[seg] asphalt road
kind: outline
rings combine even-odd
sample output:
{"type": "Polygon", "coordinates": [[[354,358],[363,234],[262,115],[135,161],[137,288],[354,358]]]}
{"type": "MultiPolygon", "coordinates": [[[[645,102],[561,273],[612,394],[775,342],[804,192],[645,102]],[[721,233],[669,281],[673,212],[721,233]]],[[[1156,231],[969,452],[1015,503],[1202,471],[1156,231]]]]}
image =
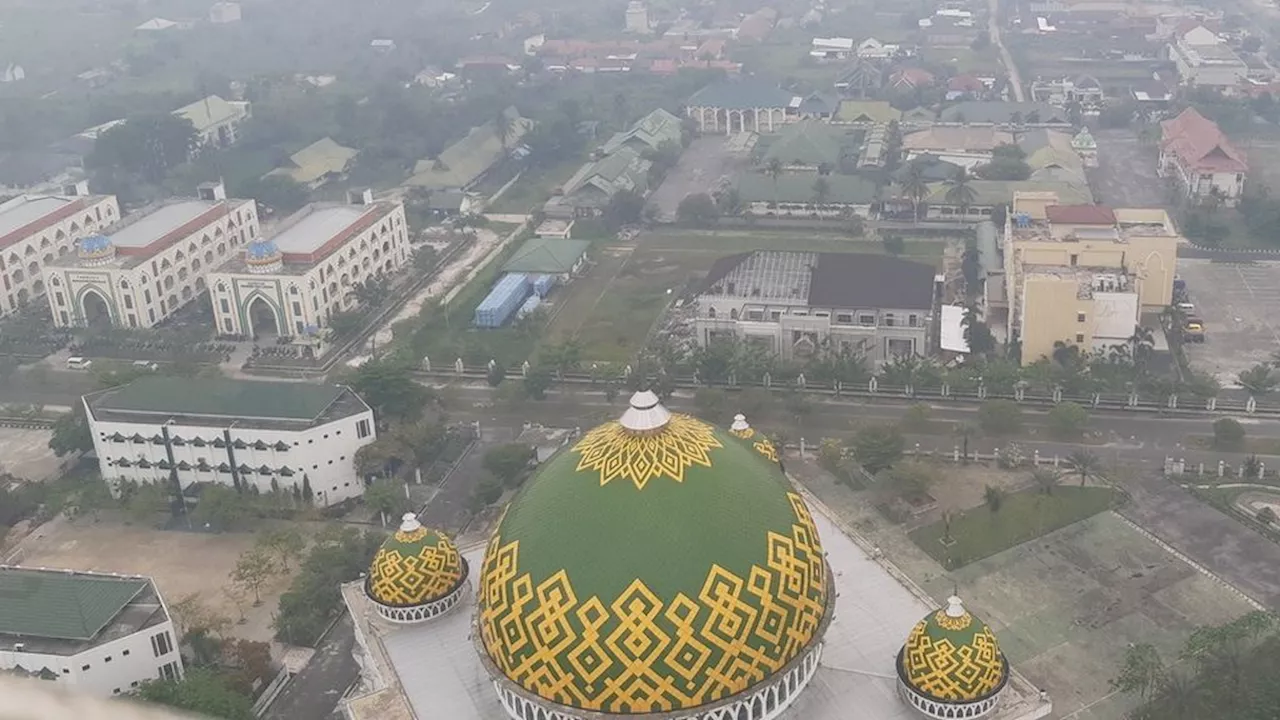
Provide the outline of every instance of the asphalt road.
{"type": "Polygon", "coordinates": [[[289,682],[270,706],[265,716],[266,720],[329,720],[343,717],[337,706],[342,694],[358,679],[359,667],[352,654],[355,640],[352,618],[344,611],[343,616],[325,636],[308,664],[289,682]]]}

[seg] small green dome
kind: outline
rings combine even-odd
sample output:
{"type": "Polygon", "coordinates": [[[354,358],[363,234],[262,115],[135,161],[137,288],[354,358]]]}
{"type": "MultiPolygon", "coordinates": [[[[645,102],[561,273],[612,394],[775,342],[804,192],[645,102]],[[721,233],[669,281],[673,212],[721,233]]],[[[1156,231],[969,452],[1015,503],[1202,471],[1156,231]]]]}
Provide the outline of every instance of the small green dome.
{"type": "Polygon", "coordinates": [[[414,514],[406,513],[398,530],[384,542],[374,557],[366,582],[365,589],[370,598],[384,605],[394,607],[409,607],[434,602],[453,592],[464,579],[465,565],[454,544],[444,535],[421,525],[414,514]]]}
{"type": "Polygon", "coordinates": [[[485,653],[498,672],[526,691],[553,703],[603,713],[634,714],[681,711],[725,699],[761,682],[781,670],[815,641],[828,607],[826,564],[816,529],[803,499],[792,489],[778,465],[747,441],[689,416],[669,413],[652,393],[637,393],[621,420],[597,427],[543,466],[510,503],[488,546],[481,575],[478,623],[485,653]]]}
{"type": "Polygon", "coordinates": [[[995,635],[987,625],[964,608],[960,598],[953,596],[948,600],[948,607],[931,613],[914,626],[899,656],[898,669],[901,680],[916,692],[933,700],[951,703],[968,703],[983,700],[1000,691],[1007,681],[1009,673],[1007,661],[999,649],[995,635]]]}

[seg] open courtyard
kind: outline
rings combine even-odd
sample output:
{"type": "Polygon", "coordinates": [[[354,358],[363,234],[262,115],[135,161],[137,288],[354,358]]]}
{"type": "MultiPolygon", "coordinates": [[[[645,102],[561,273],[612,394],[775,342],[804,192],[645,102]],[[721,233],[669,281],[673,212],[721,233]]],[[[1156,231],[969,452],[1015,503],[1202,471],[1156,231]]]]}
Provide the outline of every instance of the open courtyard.
{"type": "Polygon", "coordinates": [[[836,483],[812,461],[789,460],[786,469],[812,491],[848,528],[871,542],[893,563],[940,602],[955,590],[997,632],[1003,650],[1017,669],[1052,697],[1055,717],[1077,720],[1122,720],[1136,699],[1115,692],[1109,684],[1129,643],[1151,643],[1167,657],[1175,655],[1194,628],[1226,622],[1254,609],[1244,598],[1174,555],[1109,510],[950,572],[912,542],[903,526],[889,522],[875,509],[869,491],[854,492],[836,483]]]}

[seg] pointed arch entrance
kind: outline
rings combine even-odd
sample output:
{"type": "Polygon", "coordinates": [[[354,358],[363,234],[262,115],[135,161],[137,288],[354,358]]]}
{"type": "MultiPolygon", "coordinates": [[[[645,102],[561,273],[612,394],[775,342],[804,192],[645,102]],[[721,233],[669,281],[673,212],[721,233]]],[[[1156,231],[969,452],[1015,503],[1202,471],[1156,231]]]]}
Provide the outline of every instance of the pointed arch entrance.
{"type": "Polygon", "coordinates": [[[80,296],[81,312],[86,327],[96,328],[109,327],[113,324],[109,305],[105,297],[97,289],[89,288],[83,291],[80,296]]]}
{"type": "Polygon", "coordinates": [[[248,300],[245,315],[249,324],[250,335],[256,339],[263,337],[277,337],[282,334],[281,329],[282,325],[276,309],[263,295],[256,295],[248,300]]]}

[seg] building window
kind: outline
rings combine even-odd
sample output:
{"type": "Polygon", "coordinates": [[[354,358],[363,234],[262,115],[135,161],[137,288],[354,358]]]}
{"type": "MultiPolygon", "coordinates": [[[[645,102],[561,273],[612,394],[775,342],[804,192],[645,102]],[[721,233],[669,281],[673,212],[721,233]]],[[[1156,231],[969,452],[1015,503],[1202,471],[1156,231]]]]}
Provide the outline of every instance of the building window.
{"type": "Polygon", "coordinates": [[[125,648],[122,652],[122,656],[126,656],[130,655],[130,650],[125,648]]]}
{"type": "Polygon", "coordinates": [[[852,324],[853,320],[852,314],[848,313],[842,313],[835,316],[835,320],[837,323],[852,324]]]}
{"type": "Polygon", "coordinates": [[[713,307],[708,307],[708,316],[711,320],[716,318],[716,309],[713,307]]]}
{"type": "Polygon", "coordinates": [[[153,301],[152,300],[151,293],[149,288],[144,289],[144,303],[149,304],[153,301]]]}
{"type": "Polygon", "coordinates": [[[81,667],[82,671],[87,671],[91,668],[89,664],[86,664],[81,667]]]}
{"type": "Polygon", "coordinates": [[[221,312],[229,314],[230,310],[229,302],[225,297],[219,300],[221,312]]]}
{"type": "Polygon", "coordinates": [[[749,310],[747,313],[747,319],[754,321],[759,321],[763,319],[763,310],[749,310]]]}
{"type": "Polygon", "coordinates": [[[870,327],[875,325],[875,316],[872,314],[860,314],[858,320],[859,325],[870,327]]]}
{"type": "Polygon", "coordinates": [[[134,303],[131,295],[124,295],[123,299],[124,301],[124,305],[126,309],[133,309],[134,303]]]}
{"type": "Polygon", "coordinates": [[[69,319],[67,311],[60,311],[59,315],[61,322],[64,326],[69,324],[69,319]]]}
{"type": "Polygon", "coordinates": [[[103,659],[105,663],[110,663],[112,660],[112,656],[107,656],[103,659]]]}
{"type": "Polygon", "coordinates": [[[302,307],[300,303],[295,300],[292,305],[293,312],[295,316],[302,316],[302,307]]]}
{"type": "Polygon", "coordinates": [[[1086,313],[1082,312],[1077,312],[1077,323],[1081,323],[1085,322],[1086,318],[1086,313]]]}
{"type": "Polygon", "coordinates": [[[178,662],[170,662],[160,668],[160,674],[162,679],[170,680],[174,680],[178,679],[178,662]]]}
{"type": "Polygon", "coordinates": [[[889,327],[895,327],[895,318],[893,313],[885,313],[883,317],[883,322],[884,326],[889,327]]]}
{"type": "Polygon", "coordinates": [[[54,293],[55,301],[58,306],[63,306],[65,303],[63,294],[59,291],[54,293]]]}
{"type": "Polygon", "coordinates": [[[357,434],[358,438],[363,438],[369,436],[370,433],[369,420],[361,420],[357,422],[357,434]]]}
{"type": "Polygon", "coordinates": [[[1079,333],[1075,335],[1075,339],[1076,343],[1080,344],[1084,342],[1084,335],[1079,333]]]}
{"type": "Polygon", "coordinates": [[[914,314],[910,314],[908,317],[908,326],[913,328],[919,326],[919,320],[918,315],[914,314]]]}
{"type": "Polygon", "coordinates": [[[168,654],[173,648],[170,636],[168,632],[163,632],[152,636],[151,641],[155,657],[160,657],[168,654]]]}
{"type": "Polygon", "coordinates": [[[1078,265],[1079,258],[1078,254],[1070,254],[1070,260],[1069,264],[1074,267],[1078,265]]]}

